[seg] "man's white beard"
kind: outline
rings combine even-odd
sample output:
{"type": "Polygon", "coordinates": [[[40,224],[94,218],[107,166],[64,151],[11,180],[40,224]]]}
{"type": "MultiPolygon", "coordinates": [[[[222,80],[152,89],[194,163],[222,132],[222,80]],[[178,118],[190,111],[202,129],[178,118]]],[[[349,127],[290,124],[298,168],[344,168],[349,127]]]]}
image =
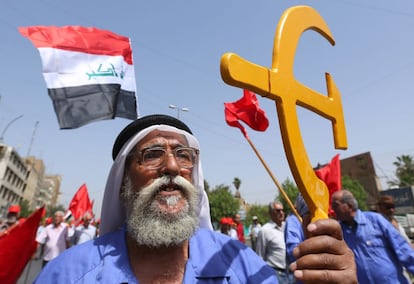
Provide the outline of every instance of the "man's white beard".
{"type": "Polygon", "coordinates": [[[127,229],[129,236],[133,238],[139,245],[143,245],[151,247],[170,246],[178,245],[192,236],[198,225],[197,207],[199,202],[199,198],[197,190],[193,185],[181,176],[171,177],[167,175],[157,179],[151,185],[138,189],[132,188],[130,178],[126,177],[124,185],[122,197],[125,205],[127,218],[127,229]],[[178,185],[182,190],[182,194],[186,200],[185,205],[179,212],[171,213],[167,212],[160,207],[156,198],[163,200],[167,206],[173,206],[180,202],[180,196],[157,196],[159,189],[170,184],[178,185]]]}

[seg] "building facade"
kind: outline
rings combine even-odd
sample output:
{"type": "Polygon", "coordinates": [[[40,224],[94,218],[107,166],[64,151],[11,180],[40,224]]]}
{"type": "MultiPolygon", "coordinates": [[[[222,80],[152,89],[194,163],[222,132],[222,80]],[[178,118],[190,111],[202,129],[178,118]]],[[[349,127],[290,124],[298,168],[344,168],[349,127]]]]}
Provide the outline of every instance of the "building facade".
{"type": "Polygon", "coordinates": [[[28,170],[26,165],[24,161],[14,149],[13,147],[8,146],[4,144],[0,144],[0,217],[4,217],[7,213],[8,207],[12,204],[18,204],[22,202],[27,186],[27,180],[28,170]]]}
{"type": "Polygon", "coordinates": [[[60,195],[61,175],[47,175],[43,161],[32,156],[23,158],[18,153],[13,147],[0,143],[0,219],[6,217],[8,209],[11,204],[21,204],[23,200],[28,200],[29,210],[32,211],[42,206],[56,206],[60,195]]]}

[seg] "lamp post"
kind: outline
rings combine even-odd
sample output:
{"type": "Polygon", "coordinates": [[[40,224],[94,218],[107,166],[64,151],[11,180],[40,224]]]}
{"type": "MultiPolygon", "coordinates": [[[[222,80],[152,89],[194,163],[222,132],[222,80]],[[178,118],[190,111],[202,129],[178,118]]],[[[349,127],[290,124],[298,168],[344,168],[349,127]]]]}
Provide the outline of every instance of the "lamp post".
{"type": "Polygon", "coordinates": [[[3,142],[4,140],[4,135],[7,130],[11,125],[12,124],[16,121],[22,117],[24,116],[22,115],[20,115],[16,117],[9,122],[5,127],[2,132],[0,136],[0,142],[3,142]]]}
{"type": "Polygon", "coordinates": [[[181,108],[172,104],[171,105],[170,103],[169,108],[174,109],[178,110],[177,111],[177,119],[181,118],[180,117],[180,111],[189,111],[189,108],[181,108]]]}

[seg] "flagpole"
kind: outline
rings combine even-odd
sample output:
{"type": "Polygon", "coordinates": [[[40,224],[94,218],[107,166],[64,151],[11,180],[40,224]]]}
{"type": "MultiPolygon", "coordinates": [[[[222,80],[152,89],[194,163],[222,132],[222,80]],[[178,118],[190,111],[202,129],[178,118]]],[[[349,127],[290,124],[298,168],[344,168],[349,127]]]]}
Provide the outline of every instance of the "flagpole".
{"type": "Polygon", "coordinates": [[[246,138],[250,145],[253,149],[259,159],[262,163],[268,173],[271,177],[273,181],[276,185],[279,191],[290,207],[292,211],[302,224],[302,219],[295,207],[292,203],[284,190],[273,174],[264,160],[252,142],[249,137],[246,136],[246,138]]]}

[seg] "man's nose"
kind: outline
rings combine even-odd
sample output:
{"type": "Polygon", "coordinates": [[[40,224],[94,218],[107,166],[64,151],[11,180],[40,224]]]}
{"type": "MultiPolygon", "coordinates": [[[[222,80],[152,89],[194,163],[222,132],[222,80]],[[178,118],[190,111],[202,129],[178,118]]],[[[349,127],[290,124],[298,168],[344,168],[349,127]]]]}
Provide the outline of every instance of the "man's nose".
{"type": "Polygon", "coordinates": [[[175,176],[179,174],[180,167],[179,166],[174,155],[171,153],[167,153],[165,158],[165,160],[166,158],[164,167],[162,167],[162,172],[165,176],[167,174],[170,175],[175,176]]]}

